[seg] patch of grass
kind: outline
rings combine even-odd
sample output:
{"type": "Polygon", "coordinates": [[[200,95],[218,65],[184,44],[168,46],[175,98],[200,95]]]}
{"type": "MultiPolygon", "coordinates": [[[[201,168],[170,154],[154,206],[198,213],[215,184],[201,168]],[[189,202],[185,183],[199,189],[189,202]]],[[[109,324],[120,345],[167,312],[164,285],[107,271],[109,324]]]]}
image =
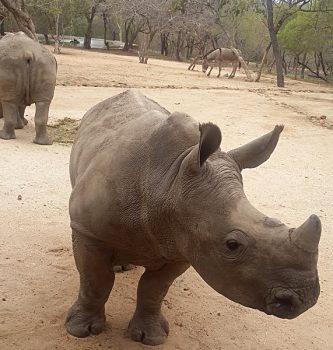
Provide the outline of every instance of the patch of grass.
{"type": "Polygon", "coordinates": [[[58,120],[55,124],[47,126],[49,132],[54,142],[66,144],[70,144],[74,142],[74,139],[80,123],[80,120],[76,120],[71,118],[66,117],[63,119],[58,120]]]}

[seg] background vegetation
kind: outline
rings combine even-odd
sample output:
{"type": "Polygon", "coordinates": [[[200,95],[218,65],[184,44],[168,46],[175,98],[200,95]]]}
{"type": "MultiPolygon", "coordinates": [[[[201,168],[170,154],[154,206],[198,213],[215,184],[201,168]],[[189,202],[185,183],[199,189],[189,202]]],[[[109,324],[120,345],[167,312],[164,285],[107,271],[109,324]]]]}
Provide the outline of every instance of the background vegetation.
{"type": "Polygon", "coordinates": [[[241,50],[243,58],[258,65],[258,81],[263,65],[268,62],[268,68],[276,70],[278,77],[278,86],[283,86],[283,77],[288,74],[296,78],[310,76],[332,82],[333,70],[333,0],[151,0],[0,0],[0,28],[2,36],[7,31],[24,30],[30,37],[37,38],[36,33],[42,34],[46,42],[54,42],[56,53],[60,53],[64,35],[71,37],[75,46],[74,37],[84,37],[84,48],[91,49],[91,38],[104,38],[105,48],[110,49],[115,40],[122,42],[122,50],[128,51],[134,48],[139,51],[140,62],[147,63],[149,52],[155,51],[164,56],[179,60],[187,60],[201,56],[210,49],[220,47],[235,47],[241,50]]]}

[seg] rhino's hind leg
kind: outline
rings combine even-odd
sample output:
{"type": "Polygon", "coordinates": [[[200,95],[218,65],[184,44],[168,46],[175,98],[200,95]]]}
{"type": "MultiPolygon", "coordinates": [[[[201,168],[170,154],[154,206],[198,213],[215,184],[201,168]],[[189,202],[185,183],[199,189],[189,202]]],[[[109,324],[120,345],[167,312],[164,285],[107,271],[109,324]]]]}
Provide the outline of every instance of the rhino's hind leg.
{"type": "Polygon", "coordinates": [[[0,132],[0,138],[5,140],[14,139],[16,138],[15,133],[15,128],[17,121],[18,110],[17,105],[12,103],[6,102],[2,102],[2,106],[4,119],[4,124],[3,128],[0,132]]]}
{"type": "Polygon", "coordinates": [[[82,338],[92,334],[96,335],[102,332],[105,326],[105,304],[108,298],[114,283],[115,275],[112,268],[110,252],[104,248],[102,243],[80,235],[73,231],[73,249],[76,265],[80,275],[80,287],[78,299],[70,309],[67,316],[65,324],[67,330],[71,335],[82,338]]]}
{"type": "Polygon", "coordinates": [[[28,124],[28,120],[24,117],[24,115],[26,107],[25,105],[20,105],[19,108],[19,112],[20,118],[24,126],[28,124]]]}
{"type": "Polygon", "coordinates": [[[129,324],[128,328],[130,335],[133,340],[141,342],[147,345],[158,345],[164,342],[169,332],[169,326],[167,321],[161,312],[161,303],[174,279],[183,273],[190,265],[186,263],[172,263],[164,265],[160,270],[146,270],[142,276],[139,282],[137,294],[137,306],[133,317],[129,324]]]}
{"type": "Polygon", "coordinates": [[[17,125],[16,123],[15,129],[23,129],[26,124],[27,126],[28,121],[24,118],[24,112],[26,107],[23,105],[19,105],[18,108],[17,121],[17,125]]]}
{"type": "Polygon", "coordinates": [[[51,145],[52,141],[48,135],[46,125],[47,127],[48,116],[50,103],[48,102],[36,102],[35,122],[36,136],[33,142],[37,144],[44,145],[51,145]]]}

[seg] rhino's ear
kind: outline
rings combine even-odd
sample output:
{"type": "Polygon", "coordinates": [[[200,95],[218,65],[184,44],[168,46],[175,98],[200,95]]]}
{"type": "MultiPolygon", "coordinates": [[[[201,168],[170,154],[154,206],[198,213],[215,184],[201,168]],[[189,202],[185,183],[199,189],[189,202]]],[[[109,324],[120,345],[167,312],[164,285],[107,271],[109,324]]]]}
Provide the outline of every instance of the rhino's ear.
{"type": "Polygon", "coordinates": [[[235,149],[228,152],[228,155],[234,159],[240,168],[240,170],[247,168],[252,168],[256,167],[260,165],[267,160],[268,160],[275,148],[279,139],[280,134],[285,126],[281,125],[276,125],[273,131],[262,136],[258,138],[247,144],[235,149]]]}
{"type": "Polygon", "coordinates": [[[188,160],[190,164],[191,170],[199,170],[203,166],[205,162],[209,157],[211,155],[218,150],[221,143],[222,137],[219,127],[211,123],[199,124],[200,140],[198,144],[194,147],[188,156],[188,160]]]}

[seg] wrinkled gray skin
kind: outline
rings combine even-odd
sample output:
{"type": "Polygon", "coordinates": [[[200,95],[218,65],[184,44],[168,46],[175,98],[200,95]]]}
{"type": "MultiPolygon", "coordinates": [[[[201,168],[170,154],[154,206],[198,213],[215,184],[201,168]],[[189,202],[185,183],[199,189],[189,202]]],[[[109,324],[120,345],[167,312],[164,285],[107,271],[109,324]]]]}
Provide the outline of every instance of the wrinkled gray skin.
{"type": "MultiPolygon", "coordinates": [[[[219,68],[219,72],[217,76],[218,77],[220,77],[222,65],[222,63],[232,63],[233,68],[231,74],[227,77],[230,79],[234,77],[237,69],[237,67],[241,68],[241,63],[238,58],[237,56],[231,49],[227,48],[219,48],[205,55],[203,59],[202,67],[202,71],[205,73],[210,66],[210,69],[207,75],[208,76],[209,76],[215,64],[217,64],[219,68]]],[[[237,51],[241,54],[239,50],[237,51]]]]}
{"type": "Polygon", "coordinates": [[[128,329],[133,340],[152,345],[163,344],[169,331],[168,323],[161,312],[161,303],[173,281],[191,265],[213,289],[237,303],[283,318],[294,318],[315,304],[319,294],[317,267],[317,251],[321,230],[320,220],[313,214],[299,229],[290,229],[278,220],[265,216],[250,204],[243,191],[241,170],[258,166],[269,158],[277,143],[282,126],[276,126],[273,131],[244,146],[226,153],[220,149],[221,135],[219,128],[211,123],[200,125],[191,117],[183,113],[171,113],[137,92],[127,91],[100,103],[87,112],[83,119],[71,153],[70,174],[73,189],[70,200],[70,213],[75,261],[80,275],[80,288],[78,298],[69,311],[66,321],[66,328],[70,334],[80,337],[101,333],[105,323],[104,307],[114,282],[113,266],[131,264],[144,266],[146,270],[139,281],[137,295],[137,307],[128,329]]]}
{"type": "Polygon", "coordinates": [[[16,138],[15,129],[21,129],[28,123],[24,116],[25,107],[35,103],[36,107],[35,118],[35,123],[36,135],[34,142],[38,144],[47,145],[52,144],[46,129],[50,104],[53,98],[56,80],[57,65],[54,56],[37,42],[29,38],[24,33],[20,32],[14,34],[10,33],[4,36],[0,41],[0,117],[4,116],[4,126],[0,133],[0,138],[7,140],[16,138]]]}

